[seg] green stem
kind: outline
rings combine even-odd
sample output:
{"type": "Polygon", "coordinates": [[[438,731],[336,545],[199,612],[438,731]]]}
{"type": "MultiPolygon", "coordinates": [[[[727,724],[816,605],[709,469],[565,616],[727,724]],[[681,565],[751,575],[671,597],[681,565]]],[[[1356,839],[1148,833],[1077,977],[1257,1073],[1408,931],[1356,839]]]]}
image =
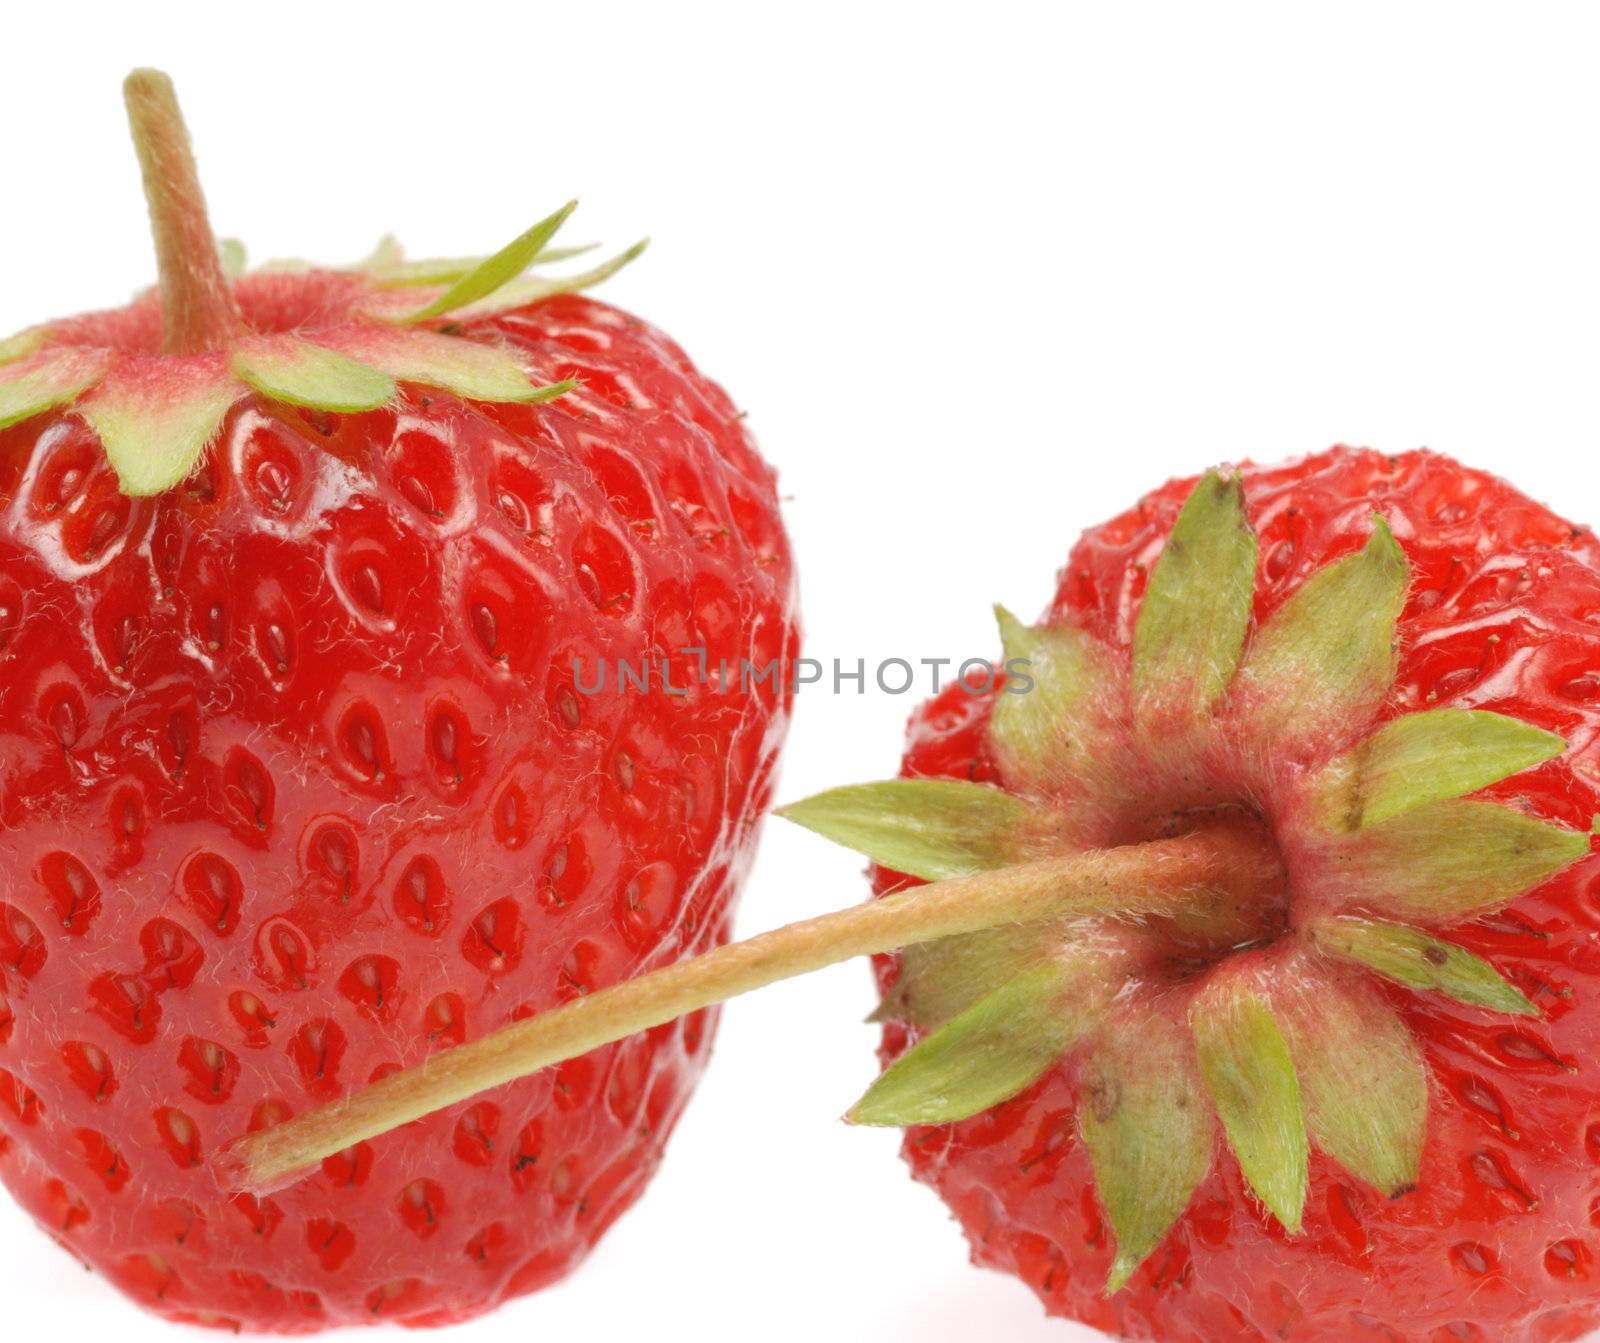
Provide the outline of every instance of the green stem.
{"type": "Polygon", "coordinates": [[[244,327],[231,285],[224,272],[207,213],[190,141],[170,78],[157,70],[139,69],[129,74],[123,87],[133,140],[139,157],[157,256],[163,321],[162,350],[170,354],[194,354],[221,348],[244,327]]]}
{"type": "Polygon", "coordinates": [[[936,882],[769,932],[648,973],[447,1051],[340,1100],[238,1141],[222,1155],[223,1176],[230,1186],[263,1191],[292,1181],[328,1156],[507,1082],[722,1001],[841,961],[1000,925],[1113,907],[1125,912],[1170,913],[1207,894],[1231,905],[1269,879],[1272,862],[1247,841],[1226,833],[1198,833],[1178,838],[1081,853],[936,882]]]}

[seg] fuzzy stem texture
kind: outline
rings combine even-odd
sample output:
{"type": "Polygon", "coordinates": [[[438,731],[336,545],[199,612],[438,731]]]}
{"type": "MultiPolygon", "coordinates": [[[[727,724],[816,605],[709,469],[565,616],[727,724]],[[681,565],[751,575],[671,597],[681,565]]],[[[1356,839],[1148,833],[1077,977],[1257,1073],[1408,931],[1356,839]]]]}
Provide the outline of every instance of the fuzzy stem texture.
{"type": "Polygon", "coordinates": [[[142,69],[129,74],[123,89],[132,135],[139,158],[157,256],[163,324],[162,350],[172,354],[196,354],[220,348],[243,329],[241,314],[224,271],[207,213],[189,137],[170,78],[158,71],[142,69]]]}
{"type": "Polygon", "coordinates": [[[844,960],[1002,925],[1115,907],[1122,911],[1171,912],[1204,897],[1235,903],[1271,879],[1276,860],[1245,839],[1226,833],[1200,833],[1136,845],[1079,853],[940,881],[775,930],[654,971],[584,997],[433,1057],[340,1100],[238,1141],[220,1157],[222,1179],[231,1187],[265,1191],[291,1182],[327,1157],[492,1088],[716,1003],[844,960]]]}

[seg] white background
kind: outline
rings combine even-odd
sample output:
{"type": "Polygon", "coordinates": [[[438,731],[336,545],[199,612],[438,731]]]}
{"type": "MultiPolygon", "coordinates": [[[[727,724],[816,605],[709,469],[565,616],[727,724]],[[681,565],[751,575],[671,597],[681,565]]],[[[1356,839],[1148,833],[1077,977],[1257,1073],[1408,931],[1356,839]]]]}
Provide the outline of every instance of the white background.
{"type": "MultiPolygon", "coordinates": [[[[1393,450],[1428,444],[1502,473],[1580,521],[1600,522],[1600,18],[1582,6],[1368,5],[740,5],[333,4],[17,5],[6,11],[0,121],[7,129],[0,203],[0,329],[118,301],[153,275],[135,166],[122,125],[118,82],[132,64],[163,65],[178,79],[219,231],[247,238],[253,256],[359,257],[390,227],[420,256],[492,249],[572,194],[585,200],[573,233],[622,245],[648,230],[655,249],[604,294],[667,327],[740,400],[783,478],[813,657],[962,657],[994,652],[989,603],[1037,613],[1075,534],[1169,476],[1245,455],[1271,460],[1347,441],[1393,450]]],[[[846,1130],[836,1118],[874,1072],[867,972],[852,964],[730,1009],[714,1065],[652,1189],[573,1280],[458,1332],[462,1340],[661,1337],[687,1330],[706,1340],[1056,1340],[1089,1336],[1043,1317],[1019,1283],[967,1267],[963,1241],[934,1196],[906,1179],[894,1134],[846,1130]]],[[[154,1340],[179,1336],[118,1301],[0,1202],[0,1280],[7,1335],[154,1340]]],[[[784,796],[893,772],[909,697],[803,695],[788,755],[784,796]]],[[[745,899],[746,932],[859,899],[857,860],[774,826],[745,899]]]]}

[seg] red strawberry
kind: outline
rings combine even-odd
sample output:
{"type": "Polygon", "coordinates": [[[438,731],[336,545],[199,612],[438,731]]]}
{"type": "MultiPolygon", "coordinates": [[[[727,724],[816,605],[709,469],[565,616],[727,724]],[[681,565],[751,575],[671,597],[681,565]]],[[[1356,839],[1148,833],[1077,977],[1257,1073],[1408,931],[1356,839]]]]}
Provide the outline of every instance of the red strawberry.
{"type": "MultiPolygon", "coordinates": [[[[1381,889],[1363,891],[1358,906],[1383,919],[1404,918],[1496,966],[1513,990],[1478,981],[1501,1011],[1460,1002],[1333,959],[1337,992],[1420,1052],[1426,1138],[1418,1164],[1382,1188],[1357,1156],[1330,1154],[1314,1130],[1300,1234],[1290,1235],[1258,1198],[1223,1142],[1181,1214],[1120,1292],[1104,1291],[1120,1240],[1097,1183],[1083,1116],[1108,1102],[1090,1050],[1070,1055],[1014,1098],[962,1123],[910,1129],[904,1151],[916,1177],[936,1187],[966,1229],[977,1262],[1019,1275],[1051,1310],[1124,1337],[1214,1343],[1218,1340],[1545,1340],[1577,1338],[1600,1321],[1595,1295],[1600,1247],[1600,1083],[1596,1079],[1600,967],[1591,950],[1600,916],[1591,897],[1596,865],[1585,860],[1507,904],[1390,903],[1381,889]]],[[[1595,730],[1600,724],[1600,543],[1498,480],[1429,452],[1394,457],[1340,449],[1278,468],[1244,467],[1240,479],[1260,550],[1253,605],[1258,630],[1323,566],[1368,544],[1375,514],[1387,521],[1410,569],[1392,686],[1367,717],[1331,721],[1297,742],[1294,724],[1267,744],[1267,785],[1245,794],[1285,839],[1302,824],[1295,781],[1381,724],[1432,710],[1490,710],[1566,738],[1564,756],[1491,782],[1516,756],[1468,781],[1505,807],[1585,831],[1600,805],[1595,730]]],[[[1083,538],[1070,556],[1044,628],[1082,629],[1123,660],[1133,640],[1151,570],[1195,481],[1173,482],[1083,538]]],[[[1028,702],[949,690],[913,717],[902,773],[1030,788],[993,729],[996,708],[1028,702]]],[[[1260,950],[1201,954],[1144,992],[1176,1011],[1240,965],[1290,956],[1293,943],[1313,943],[1319,859],[1290,860],[1287,933],[1260,950]]],[[[1137,807],[1114,807],[1097,822],[1115,827],[1160,810],[1184,790],[1172,775],[1153,777],[1116,748],[1099,764],[1111,781],[1131,784],[1137,807]]],[[[885,1027],[886,1059],[898,1058],[910,1036],[900,1019],[885,1027]]],[[[1398,1070],[1379,1066],[1373,1084],[1398,1106],[1398,1070]]],[[[1158,1056],[1162,1041],[1142,1025],[1131,1047],[1158,1056]]],[[[1342,1004],[1312,991],[1312,1011],[1328,1022],[1342,1004]]],[[[1406,763],[1414,784],[1438,768],[1417,754],[1406,763]]],[[[879,975],[894,1004],[895,962],[885,959],[879,975]]],[[[1365,613],[1345,612],[1344,635],[1354,639],[1365,613]]],[[[1525,764],[1548,754],[1532,736],[1525,764]]],[[[1363,1075],[1334,1068],[1335,1077],[1354,1087],[1363,1075]]],[[[1453,746],[1455,763],[1469,760],[1465,737],[1453,746]]],[[[1471,883],[1470,862],[1454,876],[1460,889],[1471,883]]],[[[1424,831],[1436,853],[1451,837],[1424,831]]],[[[1334,1031],[1348,1064],[1358,1052],[1334,1031]]],[[[903,884],[880,870],[879,890],[903,884]]]]}
{"type": "Polygon", "coordinates": [[[565,1274],[644,1187],[704,1062],[714,1018],[702,1014],[328,1158],[315,1179],[268,1196],[223,1193],[208,1163],[224,1145],[464,1040],[725,939],[788,717],[782,683],[695,683],[696,653],[764,663],[795,649],[794,583],[771,477],[728,397],[653,327],[576,293],[634,254],[569,280],[520,273],[547,248],[562,211],[485,263],[405,263],[389,248],[355,270],[280,268],[229,280],[218,265],[169,84],[146,72],[128,84],[162,265],[162,288],[122,310],[45,325],[0,350],[0,1070],[0,1177],[44,1228],[142,1303],[174,1318],[288,1332],[383,1319],[432,1324],[466,1317],[565,1274]],[[616,660],[670,667],[676,694],[617,692],[616,660]]]}
{"type": "Polygon", "coordinates": [[[1575,1338],[1600,1319],[1599,962],[1589,829],[1600,802],[1600,543],[1492,478],[1425,452],[1397,458],[1341,449],[1300,463],[1176,482],[1082,540],[1045,624],[1029,629],[1003,611],[1004,685],[950,688],[914,718],[902,779],[833,790],[786,809],[787,816],[876,859],[880,899],[670,966],[452,1052],[447,1075],[404,1073],[333,1111],[292,1121],[238,1148],[247,1179],[280,1177],[327,1147],[728,996],[856,954],[906,949],[880,963],[888,1067],[850,1114],[856,1122],[910,1126],[907,1155],[963,1221],[980,1261],[1020,1274],[1054,1311],[1129,1337],[1169,1340],[1547,1340],[1575,1338]]]}

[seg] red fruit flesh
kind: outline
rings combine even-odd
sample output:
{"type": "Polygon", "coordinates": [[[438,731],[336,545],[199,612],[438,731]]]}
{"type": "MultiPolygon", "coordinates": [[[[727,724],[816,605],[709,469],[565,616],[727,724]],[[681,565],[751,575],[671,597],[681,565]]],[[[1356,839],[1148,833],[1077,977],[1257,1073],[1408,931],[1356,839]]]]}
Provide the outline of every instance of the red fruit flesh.
{"type": "MultiPolygon", "coordinates": [[[[963,1224],[978,1262],[1022,1277],[1051,1311],[1125,1337],[1192,1343],[1226,1340],[1551,1340],[1576,1338],[1599,1322],[1600,1190],[1600,963],[1593,950],[1600,923],[1595,859],[1580,862],[1504,909],[1453,929],[1451,938],[1496,964],[1539,1007],[1539,1017],[1512,1020],[1384,984],[1383,991],[1422,1044],[1430,1070],[1428,1133],[1418,1188],[1389,1201],[1314,1151],[1303,1235],[1291,1238],[1251,1197],[1234,1160],[1217,1160],[1176,1227],[1120,1293],[1104,1294],[1114,1247],[1077,1128],[1080,1086],[1070,1058],[1015,1098],[960,1124],[910,1129],[904,1151],[916,1177],[934,1186],[963,1224]]],[[[1341,449],[1283,467],[1242,470],[1248,509],[1261,541],[1255,616],[1263,620],[1319,566],[1361,547],[1377,510],[1391,523],[1414,575],[1400,629],[1400,667],[1386,717],[1438,705],[1492,709],[1565,736],[1566,755],[1488,789],[1487,796],[1585,831],[1600,806],[1600,543],[1496,479],[1425,452],[1393,457],[1341,449]]],[[[1064,571],[1047,621],[1076,623],[1120,649],[1128,647],[1147,575],[1193,482],[1174,482],[1081,539],[1064,571]]],[[[953,687],[912,718],[903,774],[1006,782],[986,735],[993,700],[953,687]]],[[[885,1059],[898,1058],[911,1038],[902,1024],[885,1030],[885,1059]]],[[[883,985],[893,982],[894,958],[879,963],[883,985]]],[[[879,890],[906,879],[879,872],[879,890]]]]}
{"type": "Polygon", "coordinates": [[[788,694],[772,680],[728,693],[693,680],[700,645],[712,666],[793,656],[797,639],[791,563],[769,473],[728,399],[661,333],[603,303],[567,295],[471,324],[463,334],[508,341],[533,369],[584,384],[550,406],[481,405],[411,386],[393,408],[348,417],[243,400],[200,470],[179,490],[148,500],[123,497],[92,433],[65,412],[0,431],[0,871],[0,1177],[47,1230],[140,1302],[170,1317],[252,1330],[297,1331],[376,1321],[450,1323],[553,1281],[574,1266],[645,1185],[706,1058],[715,1014],[702,1014],[578,1059],[328,1160],[320,1175],[265,1198],[223,1195],[208,1161],[226,1143],[451,1045],[725,939],[787,722],[788,694]],[[649,657],[686,695],[618,693],[614,662],[649,657]]]}

